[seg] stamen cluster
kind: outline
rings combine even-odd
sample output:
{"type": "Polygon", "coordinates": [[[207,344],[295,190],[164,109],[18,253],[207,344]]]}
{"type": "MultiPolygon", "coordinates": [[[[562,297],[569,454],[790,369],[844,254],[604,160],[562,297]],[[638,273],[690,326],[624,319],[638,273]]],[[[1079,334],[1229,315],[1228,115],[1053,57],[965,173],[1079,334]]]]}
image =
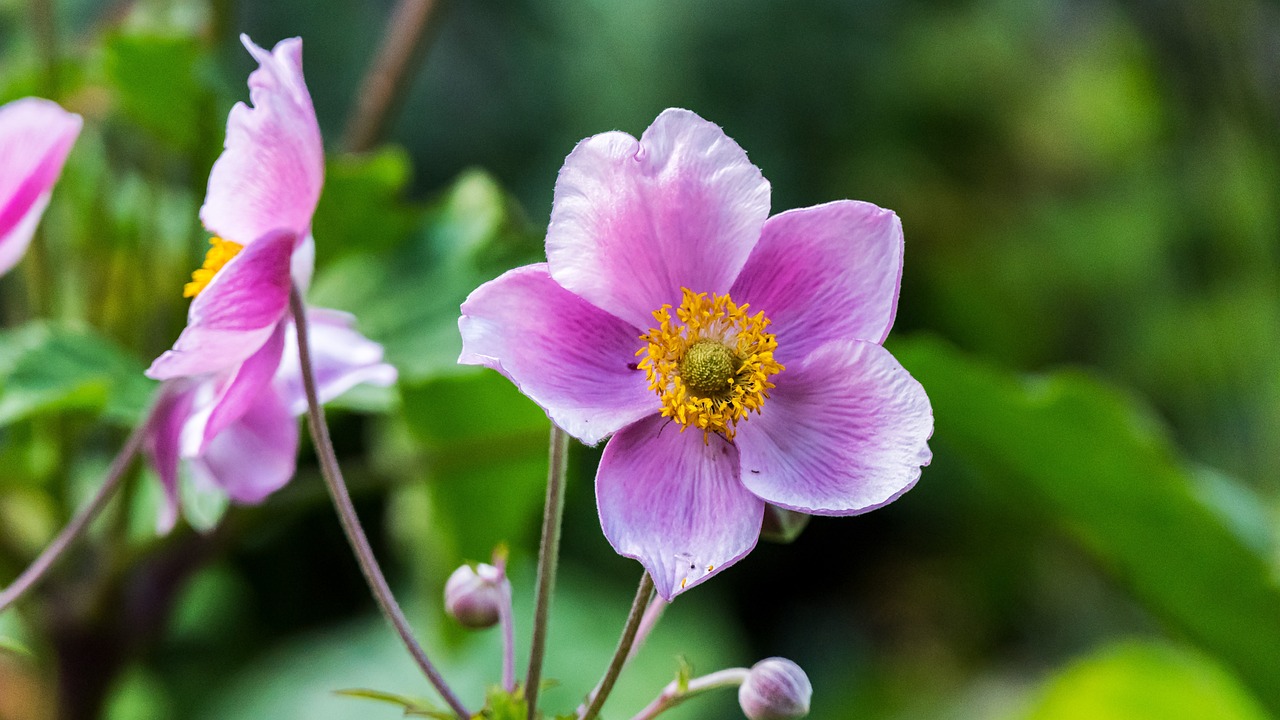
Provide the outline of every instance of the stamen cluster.
{"type": "Polygon", "coordinates": [[[682,287],[683,300],[672,319],[670,305],[664,305],[652,313],[658,325],[640,337],[647,344],[636,354],[643,357],[637,365],[646,372],[650,387],[662,400],[661,416],[674,419],[684,428],[693,427],[703,430],[705,442],[713,432],[733,441],[736,424],[750,412],[759,413],[774,384],[768,379],[785,368],[772,357],[777,345],[774,335],[765,331],[770,322],[761,311],[749,316],[749,304],[737,305],[726,295],[698,293],[682,287]]]}
{"type": "Polygon", "coordinates": [[[194,298],[208,285],[219,270],[243,249],[243,245],[214,236],[209,239],[211,247],[207,252],[203,265],[192,273],[192,280],[183,286],[183,298],[194,298]]]}

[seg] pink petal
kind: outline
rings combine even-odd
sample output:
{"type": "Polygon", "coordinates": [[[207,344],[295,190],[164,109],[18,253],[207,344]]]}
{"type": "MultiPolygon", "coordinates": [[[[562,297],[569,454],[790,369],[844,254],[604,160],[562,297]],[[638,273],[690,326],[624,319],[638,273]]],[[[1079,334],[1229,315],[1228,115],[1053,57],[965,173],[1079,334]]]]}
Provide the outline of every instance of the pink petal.
{"type": "Polygon", "coordinates": [[[682,286],[698,292],[727,292],[758,239],[769,210],[770,186],[742,149],[717,126],[686,110],[668,109],[658,116],[639,141],[626,133],[610,132],[583,139],[567,158],[557,180],[546,245],[551,274],[560,285],[598,307],[644,330],[653,324],[652,312],[664,304],[679,305],[682,286]]]}
{"type": "Polygon", "coordinates": [[[299,38],[283,40],[269,54],[242,34],[241,40],[260,65],[248,78],[252,108],[238,102],[228,119],[225,149],[211,171],[206,199],[199,216],[210,231],[230,241],[247,244],[275,229],[289,229],[300,243],[308,232],[323,183],[324,171],[323,146],[314,110],[302,73],[302,44],[299,38]]]}
{"type": "Polygon", "coordinates": [[[776,376],[776,385],[761,412],[738,424],[736,442],[740,453],[743,484],[763,500],[792,510],[821,515],[853,515],[888,504],[913,486],[932,457],[926,442],[933,432],[932,408],[922,386],[879,344],[844,339],[826,344],[776,376]]]}
{"type": "Polygon", "coordinates": [[[900,220],[894,213],[868,203],[846,200],[784,212],[766,221],[762,237],[730,292],[735,301],[750,303],[752,313],[763,310],[779,343],[775,356],[782,364],[801,359],[831,339],[858,339],[882,343],[890,330],[896,310],[903,260],[903,238],[900,220]]]}
{"type": "Polygon", "coordinates": [[[144,440],[143,448],[160,480],[165,500],[160,509],[156,530],[161,534],[169,533],[176,523],[179,511],[178,476],[182,428],[190,417],[194,390],[184,380],[164,386],[151,416],[144,440]]]}
{"type": "Polygon", "coordinates": [[[82,117],[65,111],[54,102],[37,98],[23,98],[0,107],[0,274],[7,272],[20,260],[30,242],[53,187],[61,172],[64,163],[82,127],[82,117]]]}
{"type": "Polygon", "coordinates": [[[199,454],[203,454],[214,439],[230,425],[240,419],[259,398],[263,393],[270,393],[270,383],[279,368],[285,345],[285,322],[277,323],[276,329],[259,350],[239,365],[221,386],[216,397],[208,409],[208,418],[204,425],[199,454]]]}
{"type": "Polygon", "coordinates": [[[586,444],[594,444],[631,422],[656,412],[660,404],[655,393],[648,390],[645,372],[635,369],[636,351],[641,348],[640,331],[559,286],[549,275],[545,263],[516,268],[474,290],[463,304],[459,326],[464,343],[459,363],[485,366],[500,371],[547,412],[552,421],[586,444]]]}
{"type": "Polygon", "coordinates": [[[243,504],[258,504],[288,483],[295,473],[299,433],[297,421],[276,392],[261,392],[237,421],[229,425],[216,436],[201,455],[191,459],[192,468],[202,479],[224,490],[233,501],[243,504]]]}
{"type": "MultiPolygon", "coordinates": [[[[383,347],[366,338],[355,330],[355,318],[351,314],[333,310],[315,308],[307,310],[310,352],[319,400],[323,405],[357,385],[365,383],[388,387],[396,382],[397,370],[383,361],[383,347]]],[[[302,415],[308,407],[302,380],[295,324],[289,321],[285,336],[284,354],[274,381],[274,386],[293,415],[302,415]]]]}
{"type": "Polygon", "coordinates": [[[603,532],[618,554],[639,560],[652,576],[658,593],[665,601],[702,582],[744,557],[755,545],[761,529],[764,503],[745,489],[739,479],[737,449],[717,435],[705,444],[701,431],[680,432],[680,426],[655,414],[618,432],[605,447],[596,479],[596,493],[603,532]]]}
{"type": "Polygon", "coordinates": [[[290,232],[274,232],[247,246],[218,272],[206,288],[191,303],[187,325],[172,349],[156,359],[146,373],[150,378],[162,380],[230,370],[257,351],[276,329],[288,306],[290,287],[290,256],[295,238],[290,232]]]}

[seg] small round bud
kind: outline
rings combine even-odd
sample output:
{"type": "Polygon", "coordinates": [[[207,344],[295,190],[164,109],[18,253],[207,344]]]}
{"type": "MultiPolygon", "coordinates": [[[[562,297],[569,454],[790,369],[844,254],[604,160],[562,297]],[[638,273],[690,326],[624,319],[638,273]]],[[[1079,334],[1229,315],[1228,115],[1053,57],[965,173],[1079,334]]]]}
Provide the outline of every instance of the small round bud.
{"type": "Polygon", "coordinates": [[[808,716],[812,691],[811,683],[802,668],[786,658],[775,657],[760,661],[751,668],[746,679],[739,688],[739,700],[742,710],[749,720],[791,720],[808,716]]]}
{"type": "Polygon", "coordinates": [[[446,583],[444,595],[446,612],[465,627],[472,629],[483,629],[491,627],[499,621],[502,606],[507,601],[503,586],[505,579],[503,571],[489,564],[479,564],[475,566],[464,565],[455,570],[446,583]]]}

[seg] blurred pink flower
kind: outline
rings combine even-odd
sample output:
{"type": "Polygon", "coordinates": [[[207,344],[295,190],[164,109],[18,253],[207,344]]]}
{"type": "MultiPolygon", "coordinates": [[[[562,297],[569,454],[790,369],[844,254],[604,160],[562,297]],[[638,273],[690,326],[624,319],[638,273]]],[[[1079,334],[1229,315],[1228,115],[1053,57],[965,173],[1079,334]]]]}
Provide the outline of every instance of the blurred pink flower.
{"type": "Polygon", "coordinates": [[[668,600],[745,557],[759,538],[766,503],[810,514],[853,515],[885,505],[912,487],[931,458],[932,411],[924,390],[882,346],[896,312],[903,251],[901,224],[895,214],[870,204],[845,200],[769,216],[770,186],[742,149],[717,126],[688,111],[673,108],[662,113],[639,139],[617,131],[589,137],[576,146],[559,173],[546,241],[548,262],[514,269],[475,290],[461,306],[462,363],[488,366],[506,375],[563,429],[588,445],[610,436],[595,481],[603,532],[618,553],[639,560],[653,577],[659,595],[668,600]]]}
{"type": "MultiPolygon", "coordinates": [[[[293,325],[288,316],[291,285],[307,288],[315,261],[311,224],[324,180],[323,146],[314,110],[302,73],[301,39],[281,40],[269,54],[242,34],[241,41],[260,65],[248,78],[252,108],[239,102],[229,114],[224,151],[212,168],[201,220],[214,237],[203,267],[195,271],[183,294],[192,298],[187,325],[173,347],[156,359],[146,373],[152,379],[174,381],[164,390],[147,439],[147,449],[164,485],[169,500],[161,519],[162,530],[172,526],[177,514],[177,473],[180,460],[188,460],[199,479],[224,491],[233,501],[258,503],[292,478],[298,441],[296,416],[305,410],[293,325]]],[[[329,310],[310,310],[313,351],[319,394],[327,401],[358,382],[394,383],[396,370],[381,362],[382,348],[354,331],[352,317],[329,310]]]]}
{"type": "Polygon", "coordinates": [[[67,157],[82,127],[81,116],[66,111],[52,101],[36,98],[23,98],[0,107],[0,276],[9,271],[25,254],[67,157]]]}

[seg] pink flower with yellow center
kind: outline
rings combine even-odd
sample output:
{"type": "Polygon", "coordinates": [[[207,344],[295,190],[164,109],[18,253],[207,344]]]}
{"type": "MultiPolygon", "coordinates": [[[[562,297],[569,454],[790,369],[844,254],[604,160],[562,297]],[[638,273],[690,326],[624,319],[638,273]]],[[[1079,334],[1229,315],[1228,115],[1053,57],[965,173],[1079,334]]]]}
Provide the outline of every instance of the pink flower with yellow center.
{"type": "MultiPolygon", "coordinates": [[[[202,267],[194,271],[181,293],[192,298],[187,325],[173,347],[154,361],[146,375],[169,382],[154,414],[145,448],[159,472],[169,500],[160,522],[165,530],[176,520],[178,468],[183,459],[195,470],[197,479],[220,489],[239,503],[259,503],[293,476],[298,440],[296,417],[305,410],[293,325],[287,316],[291,286],[308,287],[315,259],[310,225],[324,182],[324,148],[312,103],[302,75],[301,39],[284,39],[269,53],[242,35],[241,40],[260,66],[248,78],[252,108],[239,102],[229,114],[224,151],[212,168],[201,220],[214,237],[202,267]]],[[[341,312],[308,310],[319,394],[323,402],[359,382],[394,383],[396,370],[381,362],[382,348],[354,331],[354,320],[341,312]]]]}
{"type": "Polygon", "coordinates": [[[924,390],[882,346],[896,313],[903,254],[902,226],[894,213],[864,202],[838,201],[770,216],[770,186],[742,149],[717,126],[684,109],[663,111],[640,139],[615,131],[583,139],[567,158],[558,178],[546,241],[548,262],[514,269],[475,290],[461,307],[462,363],[489,366],[508,377],[564,430],[588,445],[609,438],[596,477],[597,504],[604,533],[616,551],[643,563],[663,599],[670,599],[742,559],[756,544],[767,504],[817,515],[854,515],[885,505],[912,487],[931,458],[932,411],[924,390]]]}
{"type": "Polygon", "coordinates": [[[0,106],[0,276],[9,271],[23,256],[28,248],[67,157],[82,127],[81,116],[66,111],[52,101],[36,98],[25,98],[0,106]]]}

